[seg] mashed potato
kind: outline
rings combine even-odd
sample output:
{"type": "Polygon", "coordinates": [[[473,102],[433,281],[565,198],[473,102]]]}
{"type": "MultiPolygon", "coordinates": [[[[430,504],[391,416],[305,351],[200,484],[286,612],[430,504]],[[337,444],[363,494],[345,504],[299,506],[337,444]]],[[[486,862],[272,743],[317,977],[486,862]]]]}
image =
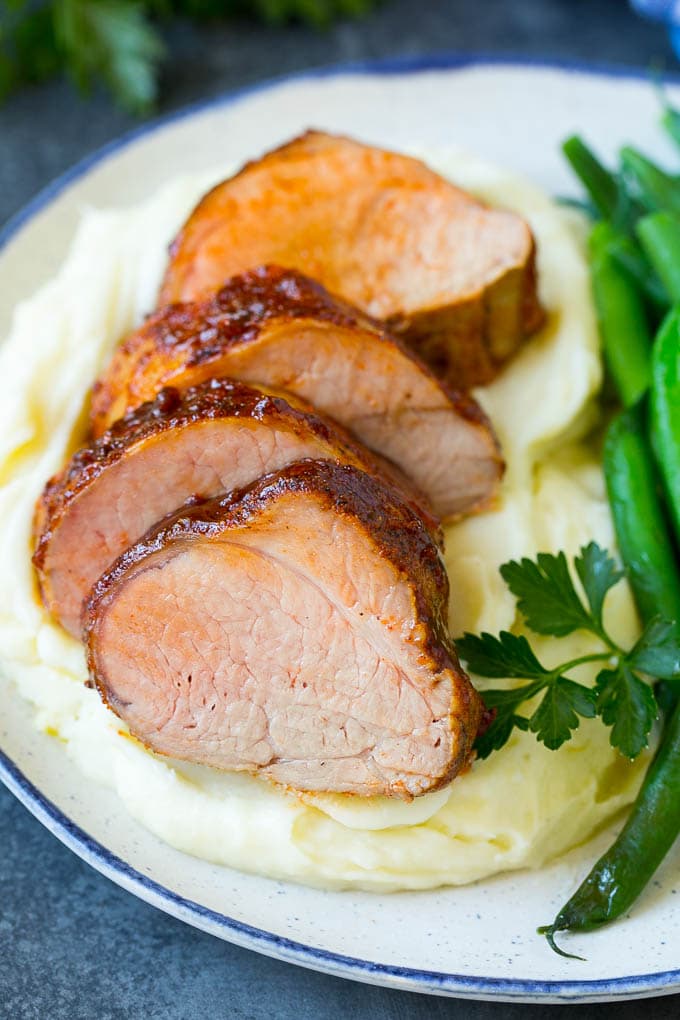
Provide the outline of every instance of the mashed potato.
{"type": "MultiPolygon", "coordinates": [[[[4,674],[35,707],[37,725],[58,738],[88,778],[113,786],[131,814],[162,839],[187,853],[245,870],[332,887],[410,889],[465,883],[508,869],[540,865],[583,840],[634,798],[646,761],[629,764],[609,747],[607,730],[600,723],[583,721],[573,740],[556,752],[547,751],[529,734],[516,733],[505,748],[444,789],[408,804],[328,795],[299,798],[249,776],[227,774],[162,759],[144,750],[83,683],[86,673],[82,648],[50,620],[40,603],[30,560],[32,507],[46,480],[82,440],[89,387],[122,333],[135,325],[152,305],[165,258],[166,244],[201,193],[213,178],[177,181],[136,209],[86,212],[69,256],[56,278],[17,310],[10,337],[0,353],[4,397],[0,412],[0,637],[4,674]]],[[[602,374],[578,221],[529,185],[466,156],[426,152],[430,165],[490,201],[516,210],[529,219],[537,237],[542,298],[550,313],[547,327],[479,397],[498,429],[509,467],[496,509],[448,528],[446,561],[451,581],[451,632],[507,629],[517,624],[514,602],[499,576],[498,565],[509,558],[562,548],[570,554],[592,538],[611,548],[614,539],[596,455],[582,442],[598,416],[594,399],[602,374]]],[[[637,624],[629,592],[620,584],[609,602],[609,626],[626,641],[635,636],[637,624]]],[[[540,653],[552,664],[594,648],[587,635],[539,640],[540,653]]]]}

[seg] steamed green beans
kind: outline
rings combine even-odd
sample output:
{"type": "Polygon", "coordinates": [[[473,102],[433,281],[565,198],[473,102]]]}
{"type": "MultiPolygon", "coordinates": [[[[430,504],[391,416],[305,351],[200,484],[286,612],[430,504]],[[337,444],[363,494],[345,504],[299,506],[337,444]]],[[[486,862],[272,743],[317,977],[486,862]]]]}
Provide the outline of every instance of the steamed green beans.
{"type": "MultiPolygon", "coordinates": [[[[623,830],[550,925],[539,928],[556,952],[569,956],[555,944],[554,937],[558,931],[588,931],[615,920],[632,905],[676,839],[680,830],[680,704],[676,704],[662,736],[660,747],[649,769],[623,830]]],[[[610,425],[605,442],[604,463],[606,482],[619,546],[642,619],[647,622],[659,615],[671,621],[680,621],[680,582],[673,547],[667,533],[663,509],[658,497],[651,452],[647,438],[644,407],[638,406],[618,415],[610,425]]]]}
{"type": "Polygon", "coordinates": [[[668,534],[666,519],[659,495],[651,448],[647,437],[646,416],[642,407],[638,406],[618,415],[609,426],[604,447],[604,468],[608,494],[619,548],[641,617],[645,623],[657,615],[671,621],[680,621],[680,576],[678,572],[675,550],[668,534]]]}
{"type": "Polygon", "coordinates": [[[661,119],[661,123],[669,136],[680,149],[680,111],[675,110],[672,106],[666,105],[661,119]]]}
{"type": "MultiPolygon", "coordinates": [[[[641,404],[613,420],[608,430],[604,450],[604,468],[609,500],[618,543],[641,618],[645,624],[657,616],[680,624],[680,573],[657,480],[649,438],[648,417],[645,404],[641,404]]],[[[669,715],[675,703],[676,694],[666,681],[656,683],[657,700],[664,715],[669,715]]]]}
{"type": "Polygon", "coordinates": [[[592,285],[599,325],[607,365],[625,407],[631,406],[646,392],[651,380],[651,342],[645,305],[636,287],[610,254],[609,246],[617,233],[605,222],[596,224],[591,233],[589,248],[592,285]]]}
{"type": "Polygon", "coordinates": [[[610,234],[606,249],[616,263],[627,275],[630,281],[640,292],[640,296],[650,303],[653,310],[662,312],[668,309],[669,303],[668,294],[656,272],[649,263],[643,252],[635,240],[623,232],[615,230],[610,224],[596,224],[595,230],[604,225],[610,234]]]}
{"type": "Polygon", "coordinates": [[[659,332],[654,345],[652,366],[651,413],[651,429],[652,443],[664,485],[669,510],[675,530],[676,540],[680,541],[680,312],[676,309],[668,315],[659,332]]]}
{"type": "Polygon", "coordinates": [[[613,844],[598,861],[582,884],[556,917],[552,924],[538,929],[548,940],[555,951],[564,956],[571,956],[555,944],[554,937],[558,931],[591,931],[623,915],[638,897],[675,841],[680,829],[680,702],[672,713],[655,757],[649,768],[632,810],[621,832],[613,844]]]}
{"type": "MultiPolygon", "coordinates": [[[[634,148],[624,147],[616,172],[607,171],[584,144],[570,138],[564,150],[603,220],[592,230],[591,257],[594,291],[608,369],[625,409],[608,428],[604,450],[604,471],[618,544],[643,623],[662,617],[680,631],[680,577],[677,546],[669,532],[668,509],[680,544],[680,178],[662,169],[634,148]],[[663,310],[674,304],[646,355],[639,338],[646,334],[641,307],[657,322],[663,310]],[[634,297],[611,272],[612,263],[625,275],[634,297]],[[667,508],[655,467],[656,461],[665,491],[667,508]]],[[[554,938],[558,931],[589,931],[620,917],[634,902],[680,833],[680,673],[675,662],[657,689],[657,701],[666,721],[660,744],[623,830],[550,925],[540,929],[558,953],[554,938]]],[[[680,113],[667,106],[663,118],[664,127],[680,146],[680,113]]]]}
{"type": "Polygon", "coordinates": [[[664,285],[671,302],[680,303],[680,217],[673,213],[662,211],[642,218],[637,224],[636,231],[645,254],[664,285]]]}
{"type": "Polygon", "coordinates": [[[629,182],[630,189],[634,198],[638,198],[642,205],[650,211],[659,210],[673,211],[680,214],[680,186],[675,178],[667,173],[641,153],[631,147],[623,147],[620,153],[621,166],[624,176],[629,182]]]}
{"type": "Polygon", "coordinates": [[[606,169],[579,136],[572,136],[565,141],[562,146],[563,152],[577,175],[582,182],[595,208],[604,219],[612,219],[616,214],[620,204],[620,196],[619,187],[615,176],[606,169]]]}

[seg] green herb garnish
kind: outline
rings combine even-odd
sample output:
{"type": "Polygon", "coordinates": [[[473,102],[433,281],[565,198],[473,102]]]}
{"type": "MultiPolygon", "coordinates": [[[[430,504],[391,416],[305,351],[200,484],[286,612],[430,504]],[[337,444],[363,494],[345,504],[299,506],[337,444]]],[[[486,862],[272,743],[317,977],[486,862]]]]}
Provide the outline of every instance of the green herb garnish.
{"type": "Polygon", "coordinates": [[[133,113],[149,113],[156,101],[159,69],[166,49],[161,32],[163,22],[175,17],[200,21],[234,18],[253,17],[269,24],[281,24],[293,20],[322,27],[339,17],[363,15],[376,6],[377,0],[217,0],[0,0],[0,98],[24,83],[43,81],[65,70],[83,92],[94,83],[103,82],[121,106],[133,113]]]}
{"type": "Polygon", "coordinates": [[[467,633],[455,643],[470,671],[482,677],[520,679],[530,682],[512,689],[493,689],[482,692],[483,703],[495,714],[490,726],[477,740],[477,753],[481,759],[503,746],[515,728],[531,732],[550,749],[556,749],[569,740],[581,719],[598,716],[611,730],[610,743],[627,757],[633,759],[647,746],[650,732],[659,711],[648,676],[668,680],[680,679],[680,647],[674,623],[657,618],[651,621],[635,645],[626,651],[611,638],[603,623],[603,609],[607,593],[623,578],[623,572],[608,553],[592,541],[574,559],[574,568],[585,594],[585,602],[577,591],[564,554],[539,554],[535,561],[526,558],[504,564],[500,570],[530,631],[560,638],[581,630],[597,636],[603,650],[566,661],[550,670],[539,661],[526,636],[509,633],[472,635],[467,633]],[[591,688],[567,675],[579,666],[591,662],[604,664],[591,688]],[[522,713],[522,706],[542,695],[530,714],[522,713]]]}

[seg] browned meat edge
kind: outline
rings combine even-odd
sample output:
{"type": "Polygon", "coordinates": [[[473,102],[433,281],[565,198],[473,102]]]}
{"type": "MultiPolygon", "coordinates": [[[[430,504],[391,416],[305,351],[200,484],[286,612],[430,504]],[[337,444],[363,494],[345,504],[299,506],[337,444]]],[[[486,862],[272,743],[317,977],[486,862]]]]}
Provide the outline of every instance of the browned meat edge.
{"type": "Polygon", "coordinates": [[[99,607],[129,570],[149,557],[162,552],[169,544],[199,536],[214,537],[232,528],[245,526],[282,493],[301,492],[312,494],[334,512],[353,517],[368,534],[375,547],[412,582],[419,618],[422,623],[423,645],[436,671],[448,669],[463,679],[458,692],[466,712],[461,715],[463,732],[459,756],[451,762],[449,769],[430,790],[444,787],[469,762],[481,715],[481,701],[461,667],[447,628],[448,578],[440,555],[420,517],[401,500],[397,493],[356,468],[329,462],[305,460],[264,477],[247,489],[182,509],[149,531],[145,537],[125,552],[96,584],[83,609],[83,638],[88,658],[89,686],[96,687],[105,703],[116,712],[116,706],[106,687],[96,673],[93,647],[99,607]]]}
{"type": "MultiPolygon", "coordinates": [[[[121,390],[128,387],[130,367],[137,374],[164,352],[189,352],[184,363],[189,369],[217,357],[229,345],[244,344],[256,337],[274,320],[319,320],[347,328],[356,328],[371,332],[377,339],[397,347],[422,371],[431,376],[431,372],[405,343],[386,332],[382,324],[359,312],[341,299],[329,294],[323,286],[294,270],[268,265],[244,273],[228,281],[215,296],[204,302],[192,302],[170,305],[152,314],[143,325],[121,343],[105,373],[93,386],[92,421],[94,432],[98,431],[97,424],[121,390]],[[145,352],[137,359],[140,350],[145,352]]],[[[479,405],[468,393],[436,381],[461,416],[492,431],[491,424],[479,405]]]]}
{"type": "Polygon", "coordinates": [[[289,424],[295,418],[299,420],[301,431],[310,430],[329,444],[337,447],[340,453],[362,464],[367,471],[385,474],[388,480],[397,484],[416,500],[430,530],[441,540],[438,523],[428,510],[425,497],[415,493],[412,483],[401,475],[396,467],[375,456],[354,440],[341,426],[321,416],[302,400],[290,394],[283,395],[234,380],[214,379],[181,392],[171,387],[164,388],[154,400],[145,403],[117,422],[103,435],[75,453],[64,469],[48,481],[36,508],[34,531],[37,543],[33,561],[38,570],[42,569],[46,550],[52,534],[72,500],[107,468],[129,451],[132,446],[162,432],[202,421],[222,418],[225,414],[275,423],[289,424]]]}

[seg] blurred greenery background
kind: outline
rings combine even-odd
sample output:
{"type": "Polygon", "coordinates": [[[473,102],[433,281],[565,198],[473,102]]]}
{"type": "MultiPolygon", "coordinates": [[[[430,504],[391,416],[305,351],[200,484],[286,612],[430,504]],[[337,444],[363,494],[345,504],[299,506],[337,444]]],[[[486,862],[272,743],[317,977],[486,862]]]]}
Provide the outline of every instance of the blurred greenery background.
{"type": "Polygon", "coordinates": [[[182,20],[200,22],[248,18],[275,25],[295,21],[323,28],[339,17],[360,17],[384,0],[0,0],[0,99],[24,84],[41,82],[66,72],[81,92],[87,92],[96,84],[103,83],[121,107],[132,113],[143,114],[153,111],[158,95],[160,69],[168,56],[163,31],[173,21],[182,20]]]}

